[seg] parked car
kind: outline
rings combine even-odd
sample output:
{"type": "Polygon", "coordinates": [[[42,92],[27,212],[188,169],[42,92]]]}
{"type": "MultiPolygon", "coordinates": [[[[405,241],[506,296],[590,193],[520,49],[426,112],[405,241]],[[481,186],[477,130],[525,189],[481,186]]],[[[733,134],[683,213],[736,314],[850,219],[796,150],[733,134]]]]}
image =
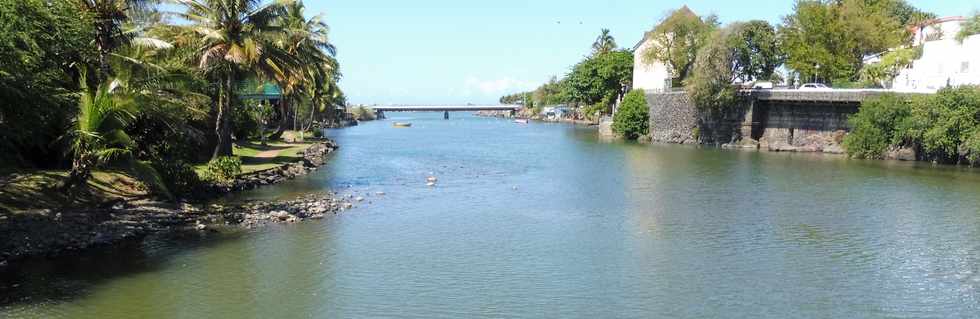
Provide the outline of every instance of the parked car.
{"type": "Polygon", "coordinates": [[[818,83],[805,83],[807,84],[803,84],[797,89],[801,90],[814,91],[831,90],[832,89],[824,84],[818,83]]]}
{"type": "Polygon", "coordinates": [[[752,82],[751,89],[757,89],[755,90],[762,89],[773,89],[776,85],[772,82],[768,81],[758,81],[753,83],[752,82]]]}

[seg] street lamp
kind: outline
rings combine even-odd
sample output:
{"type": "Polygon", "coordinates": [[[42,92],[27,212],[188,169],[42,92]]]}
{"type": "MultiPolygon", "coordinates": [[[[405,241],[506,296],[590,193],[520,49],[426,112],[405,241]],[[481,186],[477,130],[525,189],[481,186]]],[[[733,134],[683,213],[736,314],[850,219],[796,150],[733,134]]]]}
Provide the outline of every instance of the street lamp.
{"type": "Polygon", "coordinates": [[[820,66],[818,62],[815,66],[816,70],[814,76],[814,83],[817,83],[818,76],[820,68],[820,66]]]}

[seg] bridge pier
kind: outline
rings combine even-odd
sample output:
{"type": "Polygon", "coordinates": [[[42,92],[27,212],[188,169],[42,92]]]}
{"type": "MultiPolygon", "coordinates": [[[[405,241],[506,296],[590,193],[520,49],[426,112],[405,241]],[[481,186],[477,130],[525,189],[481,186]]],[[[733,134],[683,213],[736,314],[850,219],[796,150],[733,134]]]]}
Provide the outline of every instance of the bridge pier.
{"type": "Polygon", "coordinates": [[[449,111],[444,111],[444,119],[447,120],[449,119],[449,111]]]}
{"type": "Polygon", "coordinates": [[[383,110],[379,110],[377,111],[376,112],[376,118],[379,119],[384,119],[386,118],[383,110]]]}

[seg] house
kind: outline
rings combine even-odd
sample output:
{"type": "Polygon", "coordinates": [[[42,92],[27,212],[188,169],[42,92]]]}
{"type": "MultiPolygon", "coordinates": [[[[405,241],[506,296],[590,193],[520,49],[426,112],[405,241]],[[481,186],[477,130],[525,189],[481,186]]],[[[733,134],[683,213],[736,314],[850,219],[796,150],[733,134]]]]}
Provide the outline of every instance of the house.
{"type": "Polygon", "coordinates": [[[893,89],[899,91],[933,92],[948,86],[973,85],[980,85],[980,35],[969,36],[961,42],[956,40],[956,35],[960,32],[961,26],[967,19],[963,17],[947,17],[927,21],[909,28],[913,35],[913,46],[921,45],[923,49],[922,56],[905,69],[900,72],[893,82],[893,89]]]}
{"type": "Polygon", "coordinates": [[[660,61],[646,61],[643,57],[645,51],[653,45],[659,45],[650,36],[648,32],[633,48],[634,59],[633,86],[634,89],[641,89],[650,92],[663,92],[668,91],[671,87],[671,79],[669,67],[664,63],[660,61]]]}

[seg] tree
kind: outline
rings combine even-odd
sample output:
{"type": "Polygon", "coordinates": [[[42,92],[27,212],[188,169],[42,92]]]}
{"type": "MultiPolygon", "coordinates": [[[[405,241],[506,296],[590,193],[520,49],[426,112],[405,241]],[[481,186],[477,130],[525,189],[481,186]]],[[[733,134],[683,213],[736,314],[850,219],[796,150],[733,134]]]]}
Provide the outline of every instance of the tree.
{"type": "Polygon", "coordinates": [[[867,85],[882,88],[891,88],[893,80],[898,76],[901,70],[912,64],[916,60],[920,58],[923,52],[923,47],[914,47],[912,48],[904,48],[893,50],[882,55],[880,62],[865,65],[859,73],[861,81],[867,85]]]}
{"type": "MultiPolygon", "coordinates": [[[[293,105],[298,105],[303,100],[310,101],[311,123],[316,111],[322,108],[325,95],[335,87],[340,75],[337,71],[338,64],[334,57],[336,53],[336,47],[329,41],[329,27],[323,20],[323,15],[318,15],[306,20],[305,13],[305,5],[299,1],[286,4],[286,12],[280,23],[284,28],[284,50],[301,62],[281,84],[284,90],[287,100],[291,100],[293,105]]],[[[285,127],[284,123],[280,123],[280,131],[276,135],[281,134],[281,130],[285,127]]],[[[285,115],[287,110],[284,108],[281,112],[285,115]]],[[[281,120],[286,120],[286,116],[280,116],[281,120]]]]}
{"type": "Polygon", "coordinates": [[[909,39],[905,24],[931,15],[914,9],[903,1],[895,0],[843,0],[837,1],[797,0],[793,14],[785,17],[779,31],[782,39],[782,46],[787,55],[786,65],[797,72],[805,79],[817,77],[830,81],[839,79],[849,81],[855,79],[865,56],[879,53],[906,43],[909,39]]]}
{"type": "Polygon", "coordinates": [[[610,30],[603,28],[600,34],[596,39],[592,45],[592,56],[599,55],[611,52],[617,48],[617,45],[613,36],[610,35],[610,30]]]}
{"type": "Polygon", "coordinates": [[[738,52],[736,48],[743,39],[740,35],[740,31],[744,25],[737,23],[713,32],[707,45],[699,51],[690,76],[684,83],[686,91],[696,106],[702,111],[711,114],[718,114],[734,104],[735,98],[735,90],[732,84],[735,79],[740,77],[738,71],[742,68],[738,60],[738,52]]]}
{"type": "Polygon", "coordinates": [[[135,12],[144,9],[148,5],[158,1],[150,0],[71,0],[85,13],[91,15],[95,30],[95,43],[98,49],[99,65],[100,74],[97,78],[100,82],[109,78],[110,71],[109,60],[110,53],[117,48],[129,42],[133,35],[123,32],[123,26],[135,12]]]}
{"type": "Polygon", "coordinates": [[[232,155],[231,115],[235,106],[235,84],[247,75],[255,75],[265,79],[286,81],[289,70],[294,70],[299,61],[276,42],[283,36],[282,28],[276,23],[285,13],[285,7],[281,1],[264,4],[259,0],[174,0],[187,10],[176,14],[190,23],[178,27],[188,33],[199,35],[195,38],[183,37],[193,41],[190,45],[196,48],[196,64],[206,77],[216,82],[218,103],[215,118],[215,132],[218,140],[211,158],[232,155]]]}
{"type": "Polygon", "coordinates": [[[169,196],[156,171],[147,164],[136,160],[133,152],[134,142],[123,129],[133,120],[138,110],[130,97],[111,92],[109,85],[104,83],[94,90],[87,88],[84,75],[81,82],[83,91],[79,99],[78,113],[72,123],[72,128],[66,136],[70,142],[73,155],[72,166],[65,184],[66,189],[85,184],[91,175],[93,169],[116,163],[125,168],[145,182],[169,196]]]}
{"type": "Polygon", "coordinates": [[[610,101],[617,99],[630,89],[633,75],[633,56],[631,52],[624,50],[619,50],[586,58],[585,60],[576,65],[564,80],[565,84],[563,88],[564,95],[571,101],[587,105],[592,105],[611,95],[610,101]]]}
{"type": "Polygon", "coordinates": [[[961,43],[968,37],[974,35],[980,34],[980,12],[978,12],[961,25],[961,29],[956,36],[956,40],[961,43]]]}
{"type": "Polygon", "coordinates": [[[627,139],[636,139],[649,133],[649,108],[643,90],[632,90],[627,94],[614,117],[614,122],[612,126],[614,132],[627,139]]]}
{"type": "Polygon", "coordinates": [[[0,150],[0,166],[52,167],[61,162],[64,154],[54,141],[63,135],[63,129],[68,126],[77,99],[73,95],[78,89],[78,65],[86,65],[96,60],[96,52],[89,35],[93,32],[90,17],[77,14],[77,7],[71,3],[62,1],[24,0],[20,1],[0,1],[0,60],[0,106],[0,150]]]}
{"type": "Polygon", "coordinates": [[[644,63],[663,62],[669,66],[672,75],[678,82],[686,79],[698,51],[704,44],[713,29],[718,27],[717,17],[711,16],[704,19],[698,16],[686,6],[674,11],[652,30],[646,34],[645,39],[654,43],[643,52],[644,63]]]}
{"type": "Polygon", "coordinates": [[[780,46],[778,38],[774,27],[766,21],[755,20],[737,25],[732,35],[738,38],[731,42],[733,46],[735,67],[734,71],[737,78],[745,82],[755,80],[771,80],[777,68],[784,63],[785,58],[780,46]]]}

